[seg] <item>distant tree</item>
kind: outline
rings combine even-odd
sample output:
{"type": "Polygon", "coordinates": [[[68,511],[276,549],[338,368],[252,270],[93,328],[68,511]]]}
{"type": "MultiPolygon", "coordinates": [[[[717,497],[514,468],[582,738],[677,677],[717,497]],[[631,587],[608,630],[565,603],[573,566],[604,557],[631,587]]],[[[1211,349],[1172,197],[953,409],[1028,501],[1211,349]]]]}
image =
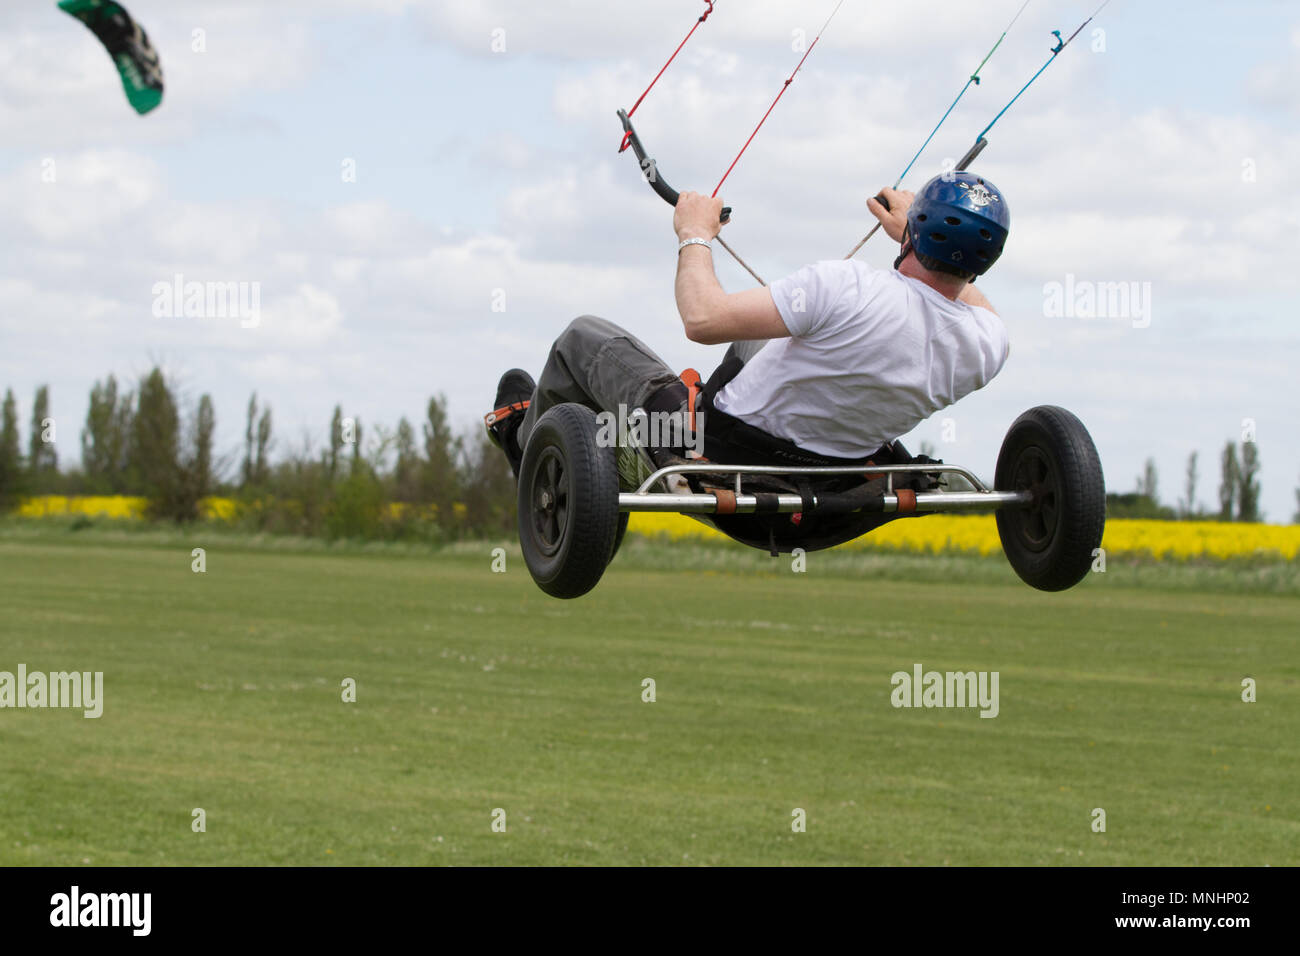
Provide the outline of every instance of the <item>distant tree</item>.
{"type": "Polygon", "coordinates": [[[332,484],[336,477],[340,453],[343,446],[343,428],[341,407],[336,404],[331,422],[329,450],[327,454],[326,465],[328,479],[332,484]]]}
{"type": "Polygon", "coordinates": [[[119,457],[113,488],[115,492],[121,493],[139,491],[138,487],[131,487],[132,480],[129,461],[131,441],[136,413],[137,397],[134,392],[129,391],[118,398],[116,410],[111,425],[113,446],[117,449],[119,457]]]}
{"type": "Polygon", "coordinates": [[[1293,518],[1294,523],[1300,524],[1300,486],[1297,486],[1295,491],[1297,510],[1293,518]]]}
{"type": "Polygon", "coordinates": [[[91,390],[85,425],[81,433],[82,468],[89,490],[104,493],[120,493],[126,490],[127,455],[133,414],[134,395],[119,396],[117,382],[111,373],[104,383],[96,381],[91,390]]]}
{"type": "Polygon", "coordinates": [[[138,485],[138,489],[148,500],[149,511],[155,516],[184,520],[187,516],[183,503],[186,499],[187,486],[180,457],[181,434],[179,413],[175,398],[160,369],[155,367],[141,382],[132,425],[129,457],[130,471],[138,485]]]}
{"type": "Polygon", "coordinates": [[[373,538],[385,534],[385,496],[382,484],[363,457],[354,454],[352,473],[338,485],[325,515],[325,531],[330,538],[373,538]]]}
{"type": "Polygon", "coordinates": [[[1198,453],[1194,451],[1189,455],[1185,475],[1185,496],[1180,506],[1182,517],[1187,518],[1195,517],[1197,513],[1196,495],[1199,477],[1198,470],[1198,453]]]}
{"type": "Polygon", "coordinates": [[[254,487],[261,488],[266,486],[270,480],[271,470],[269,456],[272,445],[272,414],[269,406],[259,408],[256,391],[251,396],[247,407],[244,443],[244,454],[241,470],[241,487],[245,488],[254,487]]]}
{"type": "Polygon", "coordinates": [[[197,520],[201,513],[200,502],[214,491],[217,467],[214,463],[213,445],[215,430],[215,412],[210,395],[201,396],[189,421],[186,437],[177,439],[182,446],[177,455],[177,479],[174,493],[166,503],[166,516],[181,523],[197,520]]]}
{"type": "Polygon", "coordinates": [[[1257,522],[1261,520],[1259,511],[1260,487],[1258,476],[1260,467],[1257,441],[1248,441],[1241,444],[1241,462],[1238,486],[1238,520],[1244,522],[1257,522]]]}
{"type": "Polygon", "coordinates": [[[200,398],[195,421],[193,457],[192,467],[194,482],[194,492],[197,498],[201,498],[211,494],[214,488],[213,461],[213,446],[215,430],[215,410],[210,396],[205,394],[200,398]]]}
{"type": "Polygon", "coordinates": [[[89,483],[102,478],[106,486],[121,457],[109,448],[113,421],[116,412],[117,394],[117,382],[111,374],[104,385],[96,381],[91,390],[87,415],[81,434],[81,455],[83,472],[89,483]]]}
{"type": "Polygon", "coordinates": [[[395,438],[396,459],[393,471],[394,492],[396,500],[406,502],[418,501],[420,494],[420,472],[421,462],[415,443],[415,432],[409,421],[404,416],[399,422],[395,438]]]}
{"type": "Polygon", "coordinates": [[[449,424],[445,396],[437,395],[429,399],[423,426],[424,458],[422,466],[422,498],[437,506],[439,524],[445,529],[452,529],[458,522],[454,507],[462,484],[463,470],[459,464],[464,452],[463,438],[454,435],[449,424]]]}
{"type": "Polygon", "coordinates": [[[16,403],[12,391],[7,389],[0,414],[0,509],[11,508],[25,488],[16,403]]]}
{"type": "Polygon", "coordinates": [[[1156,463],[1153,458],[1148,458],[1145,463],[1143,474],[1137,478],[1137,487],[1136,491],[1139,496],[1145,497],[1158,504],[1158,475],[1156,463]]]}
{"type": "Polygon", "coordinates": [[[256,436],[256,456],[253,470],[254,476],[254,483],[259,486],[267,484],[270,474],[269,454],[272,442],[272,414],[270,408],[265,407],[258,421],[256,436]]]}
{"type": "Polygon", "coordinates": [[[46,441],[49,431],[50,413],[49,390],[47,385],[40,385],[36,391],[34,401],[29,443],[28,468],[33,480],[33,487],[41,490],[58,471],[57,456],[54,441],[46,441]]]}
{"type": "Polygon", "coordinates": [[[1235,445],[1230,440],[1225,446],[1221,458],[1221,482],[1219,488],[1219,500],[1220,504],[1219,517],[1220,521],[1233,521],[1237,499],[1240,474],[1235,445]]]}
{"type": "Polygon", "coordinates": [[[318,535],[324,532],[324,523],[334,488],[327,478],[327,464],[324,453],[320,463],[310,459],[310,443],[306,443],[303,455],[286,454],[272,469],[269,483],[275,495],[269,508],[254,511],[260,518],[259,527],[268,531],[301,535],[318,535]]]}
{"type": "Polygon", "coordinates": [[[462,459],[462,502],[465,512],[464,525],[479,533],[493,538],[508,537],[515,533],[515,482],[505,457],[481,430],[462,459]]]}
{"type": "Polygon", "coordinates": [[[241,487],[248,487],[254,484],[255,474],[255,444],[257,413],[258,409],[256,392],[252,392],[247,408],[245,436],[245,450],[241,470],[241,487]]]}
{"type": "Polygon", "coordinates": [[[359,417],[353,418],[353,439],[351,469],[351,474],[355,475],[364,470],[365,462],[364,458],[361,453],[362,443],[362,425],[359,417]]]}

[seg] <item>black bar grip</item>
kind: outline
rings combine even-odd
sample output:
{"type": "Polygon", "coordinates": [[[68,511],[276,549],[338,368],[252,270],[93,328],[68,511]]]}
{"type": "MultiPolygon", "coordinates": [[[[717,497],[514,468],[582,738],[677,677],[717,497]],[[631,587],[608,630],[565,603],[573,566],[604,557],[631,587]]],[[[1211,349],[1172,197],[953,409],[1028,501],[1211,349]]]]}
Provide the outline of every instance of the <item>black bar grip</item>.
{"type": "MultiPolygon", "coordinates": [[[[624,128],[626,145],[630,145],[640,164],[643,176],[655,192],[670,205],[676,207],[680,194],[669,185],[658,172],[656,161],[648,157],[627,113],[620,108],[618,115],[624,128]]],[[[725,225],[729,220],[732,212],[732,207],[723,207],[719,221],[725,225]]]]}
{"type": "Polygon", "coordinates": [[[980,137],[955,167],[957,171],[966,171],[988,144],[986,138],[980,137]]]}

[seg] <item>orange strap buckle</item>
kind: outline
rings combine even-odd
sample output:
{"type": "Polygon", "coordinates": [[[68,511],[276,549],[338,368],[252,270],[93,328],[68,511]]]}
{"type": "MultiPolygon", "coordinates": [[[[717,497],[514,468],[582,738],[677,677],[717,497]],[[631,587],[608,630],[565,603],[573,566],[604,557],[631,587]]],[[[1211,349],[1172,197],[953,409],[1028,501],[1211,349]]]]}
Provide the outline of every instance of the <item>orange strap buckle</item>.
{"type": "Polygon", "coordinates": [[[699,372],[691,367],[680,373],[680,379],[686,386],[688,390],[688,424],[693,435],[696,431],[696,403],[701,390],[701,378],[699,372]]]}
{"type": "Polygon", "coordinates": [[[485,424],[489,427],[506,419],[518,412],[526,411],[530,405],[530,400],[524,400],[495,410],[484,417],[485,424]]]}

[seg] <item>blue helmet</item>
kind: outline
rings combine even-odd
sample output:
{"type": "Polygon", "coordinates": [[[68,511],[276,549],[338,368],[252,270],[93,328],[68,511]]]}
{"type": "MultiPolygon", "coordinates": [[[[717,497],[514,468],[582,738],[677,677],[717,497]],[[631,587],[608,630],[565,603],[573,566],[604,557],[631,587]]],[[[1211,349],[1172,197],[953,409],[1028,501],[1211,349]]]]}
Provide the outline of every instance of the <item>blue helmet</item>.
{"type": "Polygon", "coordinates": [[[908,238],[919,262],[928,269],[968,277],[983,275],[1001,255],[1009,233],[1009,209],[1000,191],[988,180],[968,172],[949,172],[933,178],[916,195],[908,213],[908,238]]]}

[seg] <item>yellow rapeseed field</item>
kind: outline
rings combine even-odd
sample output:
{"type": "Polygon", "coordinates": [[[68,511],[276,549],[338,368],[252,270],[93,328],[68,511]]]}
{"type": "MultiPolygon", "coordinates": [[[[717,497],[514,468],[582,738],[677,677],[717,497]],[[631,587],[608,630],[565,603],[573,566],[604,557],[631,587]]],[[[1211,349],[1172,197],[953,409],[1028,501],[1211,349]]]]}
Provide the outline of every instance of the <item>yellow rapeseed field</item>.
{"type": "MultiPolygon", "coordinates": [[[[1300,553],[1300,525],[1283,526],[1202,521],[1192,522],[1116,519],[1108,522],[1102,544],[1109,557],[1142,556],[1160,559],[1222,559],[1238,557],[1277,557],[1294,561],[1300,553]]],[[[1001,547],[993,515],[931,515],[920,518],[898,520],[841,547],[848,549],[895,551],[918,553],[977,553],[983,555],[1000,553],[1001,547]]],[[[722,539],[721,533],[693,519],[675,514],[636,513],[631,516],[629,531],[676,540],[709,538],[722,539]]]]}
{"type": "MultiPolygon", "coordinates": [[[[22,501],[17,510],[18,516],[30,518],[73,515],[124,520],[137,520],[146,517],[146,498],[127,496],[64,496],[48,495],[27,498],[22,501]]],[[[250,506],[231,498],[210,497],[200,500],[200,513],[203,519],[230,522],[238,518],[242,510],[250,506]]],[[[431,520],[437,516],[437,507],[433,505],[415,505],[403,503],[388,503],[387,508],[388,517],[395,519],[412,518],[431,520]]],[[[468,510],[464,504],[454,503],[453,508],[458,519],[463,519],[468,510]]],[[[251,506],[256,509],[262,502],[253,502],[251,506]]]]}
{"type": "Polygon", "coordinates": [[[48,495],[24,499],[19,506],[16,513],[23,517],[43,517],[69,515],[81,515],[117,519],[138,519],[144,516],[146,502],[144,498],[121,496],[83,496],[75,497],[48,495]]]}
{"type": "MultiPolygon", "coordinates": [[[[124,520],[143,519],[146,513],[146,499],[142,497],[122,496],[66,496],[49,495],[25,498],[16,510],[20,517],[41,517],[75,515],[124,520]]],[[[237,515],[237,503],[233,499],[210,497],[200,501],[200,512],[205,519],[228,521],[237,515]]]]}
{"type": "MultiPolygon", "coordinates": [[[[1300,552],[1300,525],[1286,526],[1205,521],[1189,522],[1117,519],[1108,522],[1102,545],[1110,556],[1184,560],[1266,557],[1296,560],[1300,552]]],[[[921,518],[898,520],[843,546],[847,549],[894,551],[917,553],[973,553],[982,555],[999,554],[1001,547],[993,517],[982,515],[932,515],[921,518]]],[[[24,517],[75,515],[137,521],[145,516],[145,499],[122,496],[42,496],[25,499],[16,512],[24,517]]],[[[629,530],[635,533],[674,540],[724,539],[720,532],[682,515],[638,513],[631,515],[629,530]]],[[[200,509],[205,519],[230,522],[238,516],[240,505],[234,499],[213,497],[202,500],[200,509]]],[[[425,510],[401,505],[390,505],[393,517],[425,510]]]]}

